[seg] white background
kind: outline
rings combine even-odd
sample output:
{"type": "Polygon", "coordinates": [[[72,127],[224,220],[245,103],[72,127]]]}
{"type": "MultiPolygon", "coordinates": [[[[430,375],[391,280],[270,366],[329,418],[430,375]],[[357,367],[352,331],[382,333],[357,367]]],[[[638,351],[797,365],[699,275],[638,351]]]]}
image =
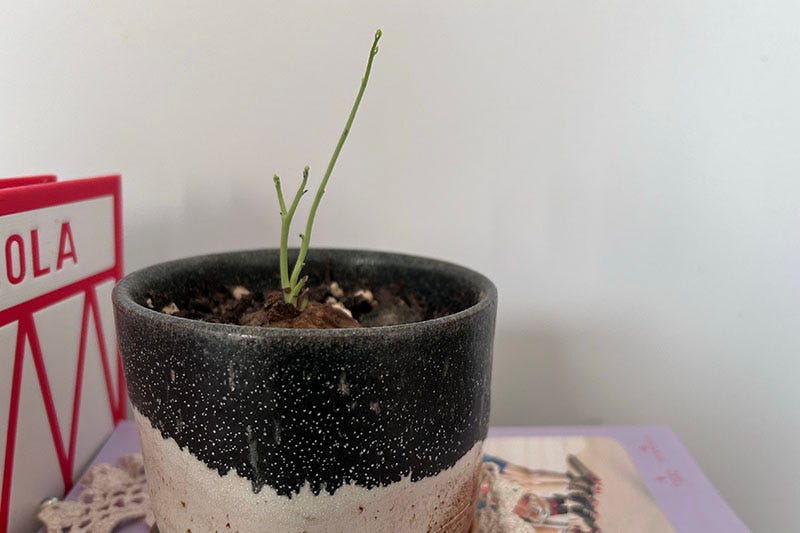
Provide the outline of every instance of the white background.
{"type": "Polygon", "coordinates": [[[445,258],[482,270],[497,283],[501,298],[495,366],[493,420],[494,424],[669,423],[735,509],[755,530],[786,530],[794,523],[800,484],[798,362],[800,347],[800,180],[800,7],[793,2],[528,0],[501,2],[194,2],[6,2],[0,8],[0,175],[51,172],[71,176],[123,172],[127,270],[187,254],[278,245],[278,221],[271,176],[274,171],[293,184],[307,162],[317,184],[354,97],[375,27],[385,32],[365,100],[319,212],[313,245],[389,249],[445,258]]]}

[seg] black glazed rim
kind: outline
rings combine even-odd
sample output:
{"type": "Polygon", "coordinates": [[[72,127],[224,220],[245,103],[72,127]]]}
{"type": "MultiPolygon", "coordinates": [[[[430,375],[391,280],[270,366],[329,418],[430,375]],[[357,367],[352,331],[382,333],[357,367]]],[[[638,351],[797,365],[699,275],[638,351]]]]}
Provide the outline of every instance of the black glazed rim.
{"type": "Polygon", "coordinates": [[[469,269],[441,261],[399,254],[353,250],[312,250],[306,271],[318,280],[329,274],[345,286],[362,281],[373,287],[397,281],[426,299],[430,305],[454,311],[436,319],[384,327],[317,330],[251,327],[183,319],[148,308],[145,298],[163,292],[181,305],[195,287],[244,283],[254,292],[275,284],[279,251],[272,249],[201,256],[155,265],[127,276],[114,290],[114,305],[130,400],[165,439],[170,437],[221,476],[232,470],[250,481],[256,494],[266,485],[289,498],[308,482],[314,495],[324,490],[332,494],[345,483],[369,488],[391,484],[410,474],[412,482],[435,475],[452,466],[486,435],[490,403],[491,364],[497,290],[487,278],[469,269]],[[229,364],[249,377],[231,389],[229,364]],[[350,385],[344,395],[332,384],[345,371],[350,385]],[[186,379],[173,380],[173,367],[186,379]],[[259,454],[254,463],[253,445],[259,454]]]}
{"type": "MultiPolygon", "coordinates": [[[[467,318],[494,304],[497,297],[496,287],[487,277],[473,270],[451,262],[419,256],[399,253],[357,249],[340,249],[336,248],[314,249],[309,252],[309,260],[313,255],[322,256],[347,263],[363,261],[365,265],[406,265],[417,270],[432,272],[451,277],[477,290],[477,301],[472,305],[453,313],[440,317],[416,322],[393,325],[355,328],[319,329],[275,328],[206,322],[174,316],[151,309],[137,302],[137,292],[147,291],[154,278],[163,280],[183,273],[192,267],[197,268],[215,264],[241,254],[250,256],[279,254],[279,249],[271,248],[227,252],[194,256],[160,263],[140,269],[127,275],[116,284],[112,296],[114,305],[124,312],[157,323],[176,328],[196,330],[200,327],[207,334],[231,336],[297,338],[312,337],[337,337],[341,336],[366,338],[418,331],[441,326],[467,318]]],[[[290,250],[290,258],[296,250],[290,250]]]]}

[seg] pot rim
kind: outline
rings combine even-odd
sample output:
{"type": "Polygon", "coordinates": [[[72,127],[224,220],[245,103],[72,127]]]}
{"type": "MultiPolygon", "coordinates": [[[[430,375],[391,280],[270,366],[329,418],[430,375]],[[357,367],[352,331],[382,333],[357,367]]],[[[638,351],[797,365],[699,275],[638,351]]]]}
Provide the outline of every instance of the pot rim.
{"type": "Polygon", "coordinates": [[[477,303],[457,312],[441,317],[415,322],[392,325],[352,328],[317,329],[281,328],[205,322],[200,320],[183,318],[160,312],[136,302],[131,294],[132,290],[142,285],[149,275],[187,263],[209,263],[238,254],[257,253],[279,253],[278,248],[258,248],[197,255],[158,263],[137,270],[126,275],[114,286],[112,300],[116,311],[137,316],[142,319],[158,323],[162,326],[181,329],[202,330],[205,334],[251,338],[284,338],[288,339],[311,338],[369,338],[373,337],[417,332],[430,328],[436,328],[466,319],[495,304],[497,299],[497,289],[491,280],[479,272],[452,262],[422,256],[378,250],[339,248],[315,248],[312,253],[349,255],[393,260],[400,264],[412,262],[423,268],[444,271],[449,275],[460,278],[478,289],[477,303]]]}

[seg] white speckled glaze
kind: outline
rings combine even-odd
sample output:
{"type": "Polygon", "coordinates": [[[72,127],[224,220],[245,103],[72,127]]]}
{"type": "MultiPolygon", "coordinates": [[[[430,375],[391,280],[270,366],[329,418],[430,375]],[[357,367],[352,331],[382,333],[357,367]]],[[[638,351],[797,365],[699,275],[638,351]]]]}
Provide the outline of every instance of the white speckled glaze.
{"type": "Polygon", "coordinates": [[[474,514],[481,460],[482,440],[478,442],[451,467],[435,475],[413,482],[407,477],[398,482],[369,489],[353,485],[343,485],[332,495],[324,491],[316,496],[305,486],[291,498],[280,496],[267,485],[258,493],[253,492],[251,482],[232,471],[222,477],[176,443],[173,438],[165,439],[149,420],[134,408],[144,457],[152,506],[161,533],[184,533],[227,532],[254,533],[263,532],[352,533],[444,531],[458,533],[469,531],[474,514]]]}
{"type": "Polygon", "coordinates": [[[496,289],[489,279],[466,268],[426,258],[356,250],[317,250],[305,267],[312,280],[329,277],[345,284],[385,288],[398,281],[427,302],[432,312],[425,320],[384,326],[322,330],[263,328],[193,320],[159,312],[146,305],[155,293],[184,307],[193,294],[240,284],[252,291],[264,291],[272,281],[264,272],[278,272],[278,250],[257,250],[202,256],[155,265],[126,276],[113,290],[118,342],[129,396],[137,416],[154,510],[162,533],[238,532],[392,532],[443,531],[463,533],[471,527],[477,491],[481,449],[489,421],[492,348],[496,310],[496,289]]]}

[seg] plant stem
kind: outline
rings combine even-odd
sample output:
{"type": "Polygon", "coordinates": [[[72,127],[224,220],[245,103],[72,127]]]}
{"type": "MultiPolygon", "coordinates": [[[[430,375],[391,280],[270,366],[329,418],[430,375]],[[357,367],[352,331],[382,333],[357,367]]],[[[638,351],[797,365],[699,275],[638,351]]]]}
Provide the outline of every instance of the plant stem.
{"type": "Polygon", "coordinates": [[[308,279],[308,276],[303,276],[298,282],[291,290],[290,297],[291,302],[296,305],[296,302],[300,292],[304,286],[308,279]]]}
{"type": "Polygon", "coordinates": [[[286,207],[282,191],[279,177],[274,174],[274,182],[281,210],[280,214],[281,218],[281,238],[279,262],[280,264],[281,286],[285,293],[290,286],[290,280],[288,270],[288,235],[291,217],[287,215],[286,207]]]}
{"type": "Polygon", "coordinates": [[[277,175],[274,175],[274,181],[281,211],[281,240],[279,261],[280,265],[281,287],[284,293],[284,300],[287,304],[293,302],[291,295],[296,294],[290,282],[288,267],[288,234],[293,217],[302,195],[306,192],[305,187],[308,178],[309,168],[307,165],[303,171],[303,176],[302,181],[288,210],[287,210],[281,186],[280,179],[277,175]]]}
{"type": "MultiPolygon", "coordinates": [[[[375,34],[364,75],[354,103],[342,133],[333,153],[323,178],[318,188],[307,219],[306,228],[302,238],[301,247],[288,285],[293,287],[297,284],[309,246],[313,224],[317,209],[325,190],[328,181],[343,145],[348,135],[365,90],[372,67],[373,60],[378,51],[378,42],[382,34],[379,28],[375,34]]],[[[291,303],[296,304],[296,297],[291,303]]]]}
{"type": "Polygon", "coordinates": [[[290,222],[294,214],[296,209],[303,194],[307,192],[305,188],[308,179],[309,171],[309,166],[305,166],[303,171],[303,175],[301,184],[298,189],[289,210],[289,216],[290,222]]]}

